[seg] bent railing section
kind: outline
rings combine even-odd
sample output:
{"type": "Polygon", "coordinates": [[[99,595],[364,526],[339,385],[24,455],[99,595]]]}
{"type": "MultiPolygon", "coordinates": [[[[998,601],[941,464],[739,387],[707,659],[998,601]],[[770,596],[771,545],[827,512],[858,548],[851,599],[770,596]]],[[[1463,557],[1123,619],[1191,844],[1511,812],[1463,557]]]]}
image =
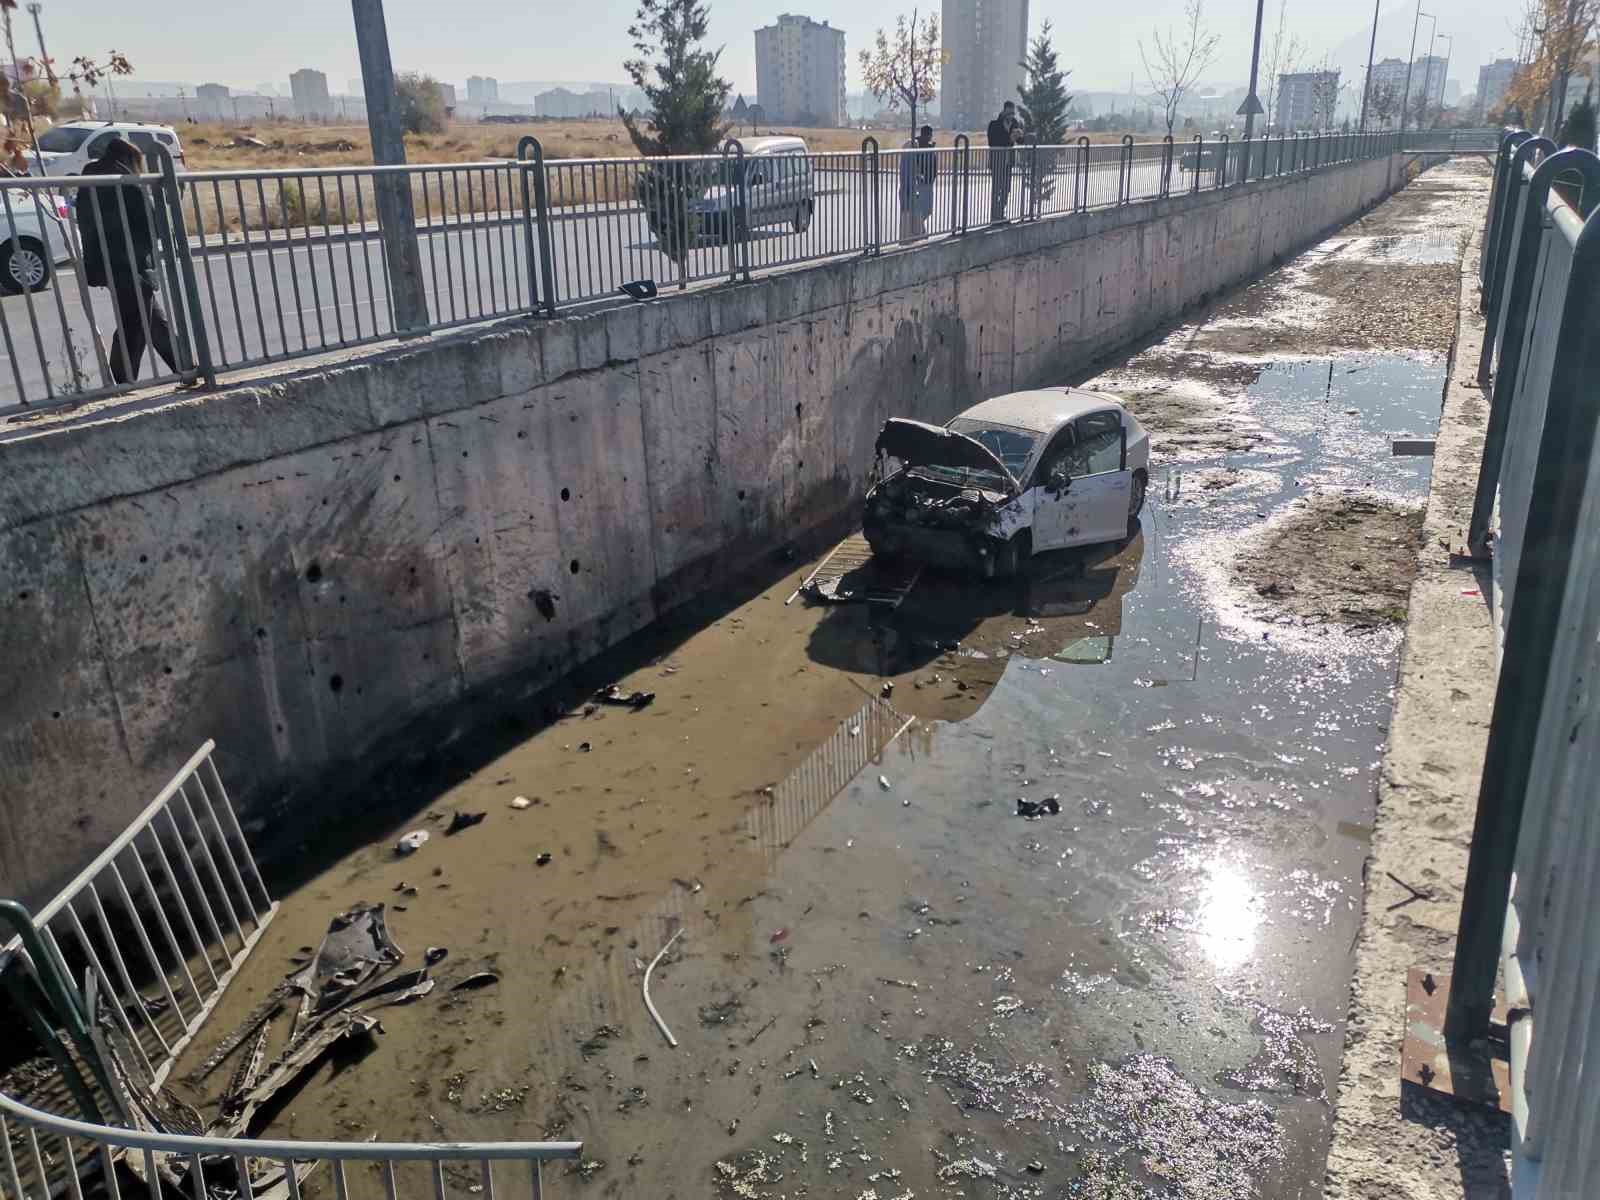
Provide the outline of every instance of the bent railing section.
{"type": "Polygon", "coordinates": [[[1469,541],[1474,555],[1492,557],[1498,678],[1452,975],[1446,1034],[1459,1041],[1487,1036],[1496,976],[1503,969],[1508,1012],[1517,1199],[1592,1195],[1600,1165],[1600,966],[1600,922],[1594,919],[1594,881],[1600,874],[1600,807],[1595,800],[1600,760],[1600,402],[1600,157],[1518,132],[1502,139],[1480,273],[1488,328],[1481,375],[1490,397],[1490,419],[1469,541]]]}
{"type": "Polygon", "coordinates": [[[160,1095],[177,1059],[201,1031],[277,911],[244,836],[207,741],[138,816],[78,876],[34,915],[14,901],[0,901],[0,990],[40,1051],[29,1057],[20,1030],[7,1030],[8,1071],[0,1079],[0,1197],[35,1200],[54,1195],[119,1199],[120,1188],[158,1180],[198,1200],[301,1200],[301,1186],[326,1162],[336,1200],[363,1194],[397,1200],[402,1191],[442,1199],[445,1178],[468,1178],[462,1187],[492,1199],[498,1181],[539,1197],[543,1161],[578,1157],[581,1143],[511,1142],[457,1144],[277,1141],[204,1135],[193,1111],[160,1095]],[[351,1163],[362,1164],[359,1180],[346,1172],[351,1163]]]}

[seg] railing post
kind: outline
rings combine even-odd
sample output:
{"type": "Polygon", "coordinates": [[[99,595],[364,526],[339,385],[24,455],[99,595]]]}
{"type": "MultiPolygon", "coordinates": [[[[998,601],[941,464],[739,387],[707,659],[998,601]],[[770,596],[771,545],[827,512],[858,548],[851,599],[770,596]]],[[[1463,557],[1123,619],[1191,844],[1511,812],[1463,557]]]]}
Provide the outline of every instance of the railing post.
{"type": "Polygon", "coordinates": [[[1225,133],[1221,135],[1218,147],[1218,166],[1215,173],[1214,183],[1216,188],[1220,189],[1227,186],[1227,182],[1230,142],[1229,136],[1225,133]]]}
{"type": "Polygon", "coordinates": [[[1174,153],[1174,139],[1170,133],[1163,137],[1163,151],[1159,194],[1163,197],[1169,197],[1174,153]]]}
{"type": "Polygon", "coordinates": [[[1074,204],[1075,211],[1087,211],[1087,197],[1091,166],[1091,142],[1087,136],[1081,136],[1077,141],[1078,153],[1075,168],[1074,191],[1075,189],[1074,204]]]}
{"type": "Polygon", "coordinates": [[[166,208],[165,221],[168,230],[171,253],[168,257],[167,270],[174,303],[178,301],[178,275],[182,280],[182,298],[185,311],[174,323],[180,344],[185,350],[192,350],[192,367],[197,368],[207,387],[214,387],[216,382],[198,284],[187,236],[173,158],[166,146],[158,145],[161,180],[161,195],[166,208]]]}
{"type": "Polygon", "coordinates": [[[1203,135],[1197,133],[1193,139],[1194,151],[1194,162],[1190,190],[1196,194],[1200,189],[1200,176],[1203,165],[1204,143],[1203,135]]]}
{"type": "MultiPolygon", "coordinates": [[[[1548,155],[1521,191],[1522,199],[1505,213],[1507,260],[1500,269],[1503,277],[1509,267],[1509,284],[1496,299],[1496,316],[1487,320],[1484,336],[1486,350],[1480,359],[1492,362],[1495,350],[1499,349],[1499,363],[1489,392],[1490,408],[1467,541],[1469,552],[1478,557],[1490,556],[1489,529],[1498,488],[1516,388],[1519,381],[1534,280],[1540,260],[1538,250],[1550,186],[1557,174],[1574,166],[1594,175],[1593,157],[1576,152],[1551,153],[1555,147],[1545,139],[1531,139],[1522,145],[1544,143],[1548,155]],[[1519,250],[1514,261],[1508,261],[1512,244],[1519,250]],[[1520,211],[1520,229],[1516,219],[1520,211]]],[[[1521,183],[1522,159],[1518,154],[1515,179],[1521,183]]],[[[1480,373],[1480,381],[1488,381],[1487,373],[1480,373]]]]}
{"type": "Polygon", "coordinates": [[[1594,379],[1600,378],[1600,339],[1593,334],[1600,321],[1600,220],[1589,217],[1575,243],[1553,354],[1546,412],[1531,489],[1524,547],[1519,558],[1511,620],[1505,638],[1464,888],[1444,1031],[1448,1040],[1480,1038],[1488,1028],[1517,845],[1541,726],[1546,723],[1547,683],[1555,645],[1563,625],[1570,574],[1574,568],[1600,412],[1591,400],[1594,379]]]}
{"type": "Polygon", "coordinates": [[[879,191],[879,146],[877,140],[869,135],[862,140],[861,163],[863,178],[863,251],[866,256],[873,256],[881,253],[881,207],[879,191]]]}
{"type": "Polygon", "coordinates": [[[1119,180],[1118,205],[1128,204],[1130,198],[1133,146],[1133,139],[1131,134],[1124,134],[1122,138],[1122,146],[1119,159],[1119,180]]]}
{"type": "Polygon", "coordinates": [[[1237,182],[1241,184],[1248,183],[1250,176],[1250,161],[1254,143],[1251,135],[1245,134],[1242,138],[1240,144],[1240,165],[1237,182]]]}
{"type": "Polygon", "coordinates": [[[955,138],[955,146],[958,152],[958,174],[959,186],[952,191],[952,226],[958,232],[963,234],[967,231],[970,215],[970,138],[962,133],[955,138]]]}
{"type": "Polygon", "coordinates": [[[1033,133],[1030,151],[1029,175],[1031,180],[1029,214],[1029,219],[1038,219],[1041,208],[1041,194],[1043,182],[1040,166],[1039,146],[1037,128],[1033,133]]]}
{"type": "Polygon", "coordinates": [[[536,137],[526,136],[519,140],[517,154],[519,162],[527,164],[521,167],[525,237],[532,308],[552,316],[557,311],[547,177],[541,142],[536,137]],[[529,181],[532,175],[531,204],[529,181]]]}
{"type": "MultiPolygon", "coordinates": [[[[742,274],[744,283],[751,281],[751,232],[748,183],[742,143],[735,139],[729,139],[723,146],[720,165],[724,195],[730,196],[730,229],[724,233],[728,247],[730,280],[737,282],[742,274]]],[[[776,159],[767,169],[776,171],[777,165],[776,159]]]]}
{"type": "Polygon", "coordinates": [[[1515,227],[1514,217],[1518,209],[1519,197],[1525,184],[1523,177],[1524,167],[1532,162],[1536,154],[1550,155],[1555,149],[1554,143],[1545,137],[1529,137],[1518,143],[1510,158],[1503,189],[1499,198],[1491,196],[1491,207],[1494,211],[1494,247],[1489,253],[1488,270],[1481,281],[1481,307],[1486,323],[1486,332],[1478,366],[1478,378],[1481,383],[1489,378],[1493,363],[1494,337],[1504,292],[1503,284],[1515,227]]]}

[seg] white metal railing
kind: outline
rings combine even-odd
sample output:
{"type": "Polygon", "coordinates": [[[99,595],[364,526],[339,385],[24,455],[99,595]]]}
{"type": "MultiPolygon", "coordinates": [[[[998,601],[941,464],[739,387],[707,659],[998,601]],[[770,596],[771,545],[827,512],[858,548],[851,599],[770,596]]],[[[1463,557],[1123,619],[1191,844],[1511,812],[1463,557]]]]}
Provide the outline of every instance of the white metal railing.
{"type": "Polygon", "coordinates": [[[1600,696],[1600,404],[1600,157],[1515,133],[1502,146],[1483,259],[1484,305],[1490,328],[1481,367],[1493,370],[1490,418],[1470,540],[1476,553],[1493,553],[1498,682],[1463,906],[1447,1031],[1457,1037],[1483,1036],[1496,966],[1503,970],[1508,1007],[1515,1165],[1513,1191],[1518,1200],[1552,1200],[1594,1196],[1600,1185],[1600,924],[1595,918],[1594,882],[1600,875],[1600,696]]]}
{"type": "Polygon", "coordinates": [[[16,932],[0,951],[0,980],[26,1017],[53,1067],[27,1073],[27,1095],[0,1093],[0,1196],[24,1200],[59,1194],[82,1200],[90,1183],[119,1200],[119,1175],[130,1167],[146,1181],[178,1174],[195,1200],[300,1200],[300,1184],[323,1162],[329,1163],[337,1200],[364,1193],[396,1200],[402,1190],[442,1199],[445,1176],[467,1171],[486,1200],[524,1163],[532,1196],[542,1196],[541,1163],[580,1156],[581,1142],[409,1143],[267,1141],[144,1128],[131,1108],[160,1109],[159,1093],[179,1056],[200,1031],[276,912],[213,760],[214,743],[208,740],[125,830],[33,918],[15,902],[0,902],[0,918],[16,932]],[[358,1178],[347,1178],[346,1163],[368,1165],[358,1178]],[[113,1038],[118,1048],[113,1065],[102,1051],[113,1038]]]}

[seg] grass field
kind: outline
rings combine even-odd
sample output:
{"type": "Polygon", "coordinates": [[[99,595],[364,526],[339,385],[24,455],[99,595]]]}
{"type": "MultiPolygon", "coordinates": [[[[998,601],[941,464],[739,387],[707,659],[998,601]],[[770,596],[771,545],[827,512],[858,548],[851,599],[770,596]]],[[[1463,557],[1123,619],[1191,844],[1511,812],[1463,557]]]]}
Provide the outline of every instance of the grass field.
{"type": "MultiPolygon", "coordinates": [[[[373,161],[366,124],[308,125],[285,121],[185,126],[181,131],[190,170],[273,169],[364,165],[373,161]],[[241,136],[265,142],[265,147],[235,144],[241,136]]],[[[532,120],[517,124],[452,124],[444,133],[407,136],[407,160],[413,164],[477,162],[515,158],[518,142],[524,136],[538,137],[547,159],[631,157],[636,153],[621,123],[615,120],[532,120]]],[[[762,128],[761,133],[791,133],[803,138],[814,152],[846,152],[858,150],[865,136],[875,136],[884,149],[899,144],[905,135],[897,129],[762,128]]],[[[1095,143],[1119,141],[1121,133],[1097,133],[1089,135],[1095,143]]],[[[935,136],[936,145],[951,145],[955,135],[943,130],[935,136]]],[[[1159,134],[1135,134],[1139,141],[1159,140],[1159,134]]],[[[982,142],[981,134],[971,133],[974,146],[982,142]]]]}

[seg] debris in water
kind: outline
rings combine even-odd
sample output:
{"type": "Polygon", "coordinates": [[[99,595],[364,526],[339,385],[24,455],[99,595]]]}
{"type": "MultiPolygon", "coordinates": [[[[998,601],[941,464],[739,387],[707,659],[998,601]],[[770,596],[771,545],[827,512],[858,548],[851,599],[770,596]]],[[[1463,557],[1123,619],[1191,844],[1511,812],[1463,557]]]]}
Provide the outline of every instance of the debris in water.
{"type": "Polygon", "coordinates": [[[739,1118],[736,1117],[729,1120],[727,1127],[727,1134],[732,1137],[736,1134],[739,1127],[739,1118]]]}
{"type": "Polygon", "coordinates": [[[892,785],[885,775],[880,774],[878,781],[881,789],[886,791],[891,790],[892,785]]]}
{"type": "Polygon", "coordinates": [[[1017,801],[1017,815],[1026,819],[1035,819],[1043,815],[1058,815],[1061,810],[1058,796],[1054,794],[1038,801],[1032,801],[1019,797],[1017,801]]]}
{"type": "Polygon", "coordinates": [[[679,1044],[654,1006],[649,993],[649,983],[651,974],[661,959],[682,934],[684,930],[680,928],[672,936],[647,966],[643,978],[642,989],[643,999],[647,1009],[670,1046],[676,1048],[679,1044]]]}
{"type": "Polygon", "coordinates": [[[455,811],[445,831],[446,836],[450,836],[481,823],[486,817],[487,813],[483,811],[473,812],[455,811]]]}
{"type": "Polygon", "coordinates": [[[422,847],[430,838],[429,832],[424,830],[416,830],[403,835],[398,841],[395,848],[397,854],[403,856],[413,853],[422,847]]]}
{"type": "Polygon", "coordinates": [[[788,932],[787,928],[779,928],[770,935],[769,940],[769,944],[775,944],[786,940],[788,936],[788,932]]]}
{"type": "Polygon", "coordinates": [[[917,981],[913,981],[886,977],[880,977],[880,982],[886,985],[915,991],[919,990],[920,985],[917,981]]]}
{"type": "Polygon", "coordinates": [[[653,692],[638,691],[623,693],[618,685],[612,684],[596,693],[594,698],[598,703],[614,706],[627,707],[637,711],[649,706],[657,698],[653,692]]]}
{"type": "Polygon", "coordinates": [[[895,684],[891,681],[886,681],[880,690],[880,697],[887,699],[892,695],[895,684]]]}
{"type": "Polygon", "coordinates": [[[509,803],[509,807],[516,810],[523,810],[531,807],[531,801],[525,796],[520,795],[513,798],[509,803]]]}
{"type": "Polygon", "coordinates": [[[552,860],[552,854],[547,851],[538,853],[535,860],[536,865],[541,867],[549,864],[552,860]]]}
{"type": "Polygon", "coordinates": [[[500,981],[500,976],[492,971],[480,971],[466,977],[451,985],[449,991],[475,990],[496,984],[500,981]]]}
{"type": "Polygon", "coordinates": [[[1036,1174],[1042,1174],[1045,1169],[1044,1164],[1038,1160],[1033,1160],[1026,1165],[1026,1169],[1031,1173],[1036,1174]]]}
{"type": "Polygon", "coordinates": [[[592,750],[591,742],[585,741],[580,743],[579,743],[577,748],[579,752],[587,753],[592,750]]]}
{"type": "Polygon", "coordinates": [[[997,997],[992,1006],[992,1011],[1000,1016],[1009,1015],[1023,1008],[1023,1003],[1019,997],[1008,995],[997,997]]]}
{"type": "Polygon", "coordinates": [[[447,957],[449,952],[447,948],[441,947],[428,947],[425,952],[425,963],[429,966],[433,966],[442,961],[447,957]]]}

